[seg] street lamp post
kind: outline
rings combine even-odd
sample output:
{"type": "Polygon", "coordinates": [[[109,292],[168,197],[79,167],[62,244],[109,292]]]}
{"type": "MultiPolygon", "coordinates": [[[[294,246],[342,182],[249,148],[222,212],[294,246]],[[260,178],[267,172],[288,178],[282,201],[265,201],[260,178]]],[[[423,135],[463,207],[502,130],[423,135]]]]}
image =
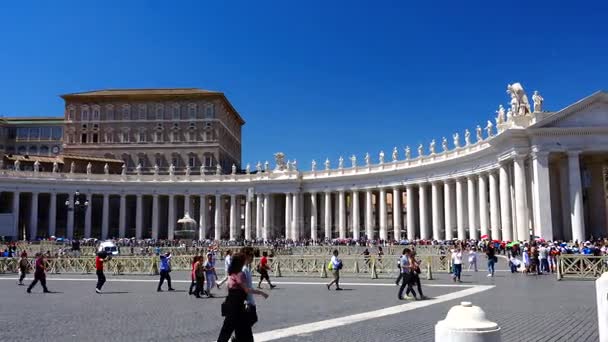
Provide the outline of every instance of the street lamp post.
{"type": "Polygon", "coordinates": [[[74,202],[70,202],[70,199],[66,200],[65,205],[68,211],[68,212],[73,211],[74,215],[79,212],[86,212],[89,206],[89,202],[86,199],[86,195],[82,194],[77,190],[74,194],[73,201],[74,202]]]}

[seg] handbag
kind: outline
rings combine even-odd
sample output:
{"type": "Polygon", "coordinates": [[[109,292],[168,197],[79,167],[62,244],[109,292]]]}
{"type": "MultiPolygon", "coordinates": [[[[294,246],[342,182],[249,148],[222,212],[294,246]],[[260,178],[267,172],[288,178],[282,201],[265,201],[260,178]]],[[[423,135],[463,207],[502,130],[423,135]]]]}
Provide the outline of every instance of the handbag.
{"type": "Polygon", "coordinates": [[[250,326],[253,326],[258,320],[256,306],[252,305],[247,305],[246,310],[246,312],[247,318],[250,324],[250,326]]]}

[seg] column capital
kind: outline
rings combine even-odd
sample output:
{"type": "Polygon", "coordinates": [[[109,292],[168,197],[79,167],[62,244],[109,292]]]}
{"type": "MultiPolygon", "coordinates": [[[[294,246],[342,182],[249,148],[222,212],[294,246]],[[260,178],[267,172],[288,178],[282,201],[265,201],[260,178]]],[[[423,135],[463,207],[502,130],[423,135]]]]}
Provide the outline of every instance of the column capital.
{"type": "Polygon", "coordinates": [[[547,159],[549,156],[550,152],[548,151],[534,151],[531,153],[531,157],[534,159],[547,159]]]}
{"type": "Polygon", "coordinates": [[[570,158],[578,157],[583,152],[580,150],[570,150],[566,152],[567,156],[570,158]]]}

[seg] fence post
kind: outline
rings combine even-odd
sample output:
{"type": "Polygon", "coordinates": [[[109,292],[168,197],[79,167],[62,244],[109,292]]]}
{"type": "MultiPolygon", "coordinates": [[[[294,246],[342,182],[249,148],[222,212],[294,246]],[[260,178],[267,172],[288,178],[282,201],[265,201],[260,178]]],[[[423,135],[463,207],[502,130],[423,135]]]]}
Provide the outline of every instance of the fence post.
{"type": "Polygon", "coordinates": [[[277,260],[275,260],[276,264],[276,268],[275,275],[277,277],[282,277],[280,265],[280,262],[277,260]]]}
{"type": "Polygon", "coordinates": [[[427,280],[433,280],[432,271],[431,261],[432,263],[432,257],[428,257],[427,260],[428,260],[427,265],[427,280]]]}
{"type": "Polygon", "coordinates": [[[354,273],[358,273],[357,274],[359,273],[359,269],[358,262],[359,261],[355,260],[354,269],[354,273]]]}
{"type": "Polygon", "coordinates": [[[557,277],[557,281],[562,280],[562,276],[561,271],[562,273],[561,266],[562,261],[560,256],[556,256],[557,267],[557,273],[556,271],[557,277]]]}
{"type": "Polygon", "coordinates": [[[151,267],[151,271],[150,275],[158,275],[159,273],[158,269],[157,260],[155,257],[151,257],[151,262],[152,266],[151,267]]]}
{"type": "Polygon", "coordinates": [[[323,262],[321,266],[321,276],[322,278],[326,278],[328,277],[326,267],[327,267],[327,263],[324,259],[323,262]]]}
{"type": "Polygon", "coordinates": [[[378,279],[378,277],[376,267],[376,261],[375,258],[372,262],[372,267],[371,278],[374,279],[378,279]]]}

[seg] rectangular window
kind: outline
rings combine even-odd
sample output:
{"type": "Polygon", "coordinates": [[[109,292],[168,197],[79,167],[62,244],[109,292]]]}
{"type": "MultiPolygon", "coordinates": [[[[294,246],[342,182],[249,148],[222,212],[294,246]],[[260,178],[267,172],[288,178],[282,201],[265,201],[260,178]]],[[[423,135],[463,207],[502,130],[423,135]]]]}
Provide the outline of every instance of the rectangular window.
{"type": "Polygon", "coordinates": [[[73,120],[75,115],[75,110],[73,109],[69,109],[68,112],[68,120],[73,120]]]}
{"type": "Polygon", "coordinates": [[[189,108],[189,118],[191,119],[195,119],[196,117],[196,105],[191,105],[189,108]]]}
{"type": "Polygon", "coordinates": [[[81,121],[88,121],[89,119],[89,114],[88,110],[84,109],[83,111],[82,109],[81,116],[81,121]]]}
{"type": "Polygon", "coordinates": [[[139,142],[141,143],[146,142],[146,136],[145,132],[141,131],[143,132],[139,132],[139,142]]]}
{"type": "Polygon", "coordinates": [[[205,117],[208,118],[213,118],[215,117],[214,104],[209,104],[206,106],[206,110],[205,117]]]}
{"type": "Polygon", "coordinates": [[[17,128],[17,139],[20,140],[26,140],[28,137],[28,129],[26,128],[17,128]]]}
{"type": "Polygon", "coordinates": [[[146,120],[146,109],[145,105],[140,105],[139,108],[139,120],[146,120]]]}
{"type": "Polygon", "coordinates": [[[50,140],[51,138],[51,127],[41,127],[40,130],[40,140],[50,140]]]}
{"type": "Polygon", "coordinates": [[[190,167],[194,167],[196,164],[196,157],[194,156],[190,156],[189,159],[189,165],[190,167]]]}
{"type": "Polygon", "coordinates": [[[163,108],[159,106],[160,107],[157,107],[156,114],[156,118],[157,120],[161,120],[165,119],[163,117],[163,108]]]}
{"type": "Polygon", "coordinates": [[[211,167],[212,165],[212,157],[208,155],[206,155],[205,158],[205,166],[207,167],[211,167]]]}
{"type": "Polygon", "coordinates": [[[93,112],[93,120],[95,121],[99,121],[100,115],[100,113],[98,109],[95,109],[93,112]]]}
{"type": "Polygon", "coordinates": [[[97,133],[93,133],[92,138],[92,142],[94,143],[98,143],[98,135],[97,133]]]}
{"type": "Polygon", "coordinates": [[[173,119],[177,119],[176,120],[180,119],[180,110],[178,105],[177,105],[173,107],[173,119]]]}
{"type": "Polygon", "coordinates": [[[53,127],[52,130],[52,139],[55,140],[60,140],[62,139],[62,135],[63,129],[62,127],[53,127]]]}
{"type": "Polygon", "coordinates": [[[109,120],[114,120],[114,115],[113,115],[114,113],[112,108],[107,108],[106,111],[106,118],[104,119],[109,120]]]}
{"type": "Polygon", "coordinates": [[[130,115],[129,108],[127,107],[123,107],[123,120],[130,120],[130,115]]]}
{"type": "Polygon", "coordinates": [[[30,128],[29,131],[29,140],[38,140],[39,138],[39,128],[35,127],[37,128],[30,128]]]}
{"type": "Polygon", "coordinates": [[[81,134],[81,143],[83,144],[87,143],[87,134],[81,134]]]}

